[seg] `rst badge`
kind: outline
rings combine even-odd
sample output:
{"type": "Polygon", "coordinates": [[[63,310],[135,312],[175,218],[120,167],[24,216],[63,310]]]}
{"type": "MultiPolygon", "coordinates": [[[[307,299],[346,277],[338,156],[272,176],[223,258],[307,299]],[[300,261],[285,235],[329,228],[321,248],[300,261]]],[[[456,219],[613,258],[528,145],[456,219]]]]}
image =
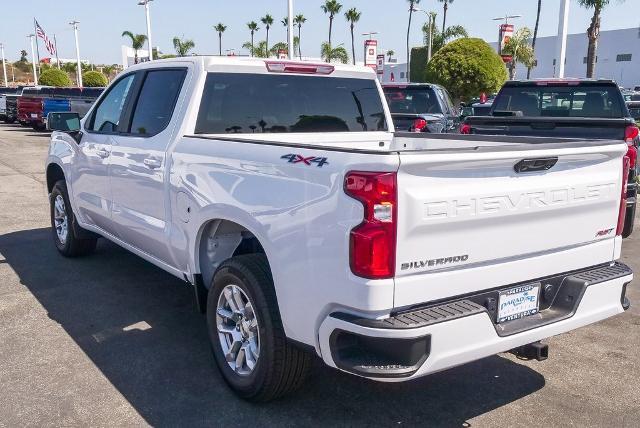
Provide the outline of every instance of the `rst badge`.
{"type": "Polygon", "coordinates": [[[281,157],[281,159],[285,159],[288,160],[288,163],[298,164],[301,163],[305,165],[310,166],[314,164],[318,167],[322,167],[329,164],[329,163],[326,157],[318,157],[312,156],[306,157],[301,155],[295,154],[288,154],[281,157]]]}

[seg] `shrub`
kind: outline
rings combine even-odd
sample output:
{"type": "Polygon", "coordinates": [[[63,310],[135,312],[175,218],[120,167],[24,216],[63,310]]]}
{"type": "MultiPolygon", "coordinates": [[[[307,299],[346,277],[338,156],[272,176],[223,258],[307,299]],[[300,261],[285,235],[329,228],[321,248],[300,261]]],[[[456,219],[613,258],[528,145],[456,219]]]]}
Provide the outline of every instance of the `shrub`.
{"type": "Polygon", "coordinates": [[[507,70],[500,56],[485,41],[475,38],[463,38],[451,42],[436,53],[426,68],[425,76],[427,81],[444,86],[456,100],[467,100],[478,96],[481,92],[494,93],[503,85],[507,78],[507,70]]]}
{"type": "Polygon", "coordinates": [[[73,85],[67,73],[63,71],[56,68],[52,68],[42,72],[38,80],[40,85],[59,87],[67,87],[73,85]]]}
{"type": "Polygon", "coordinates": [[[425,64],[427,63],[428,55],[428,47],[414,47],[411,52],[410,78],[411,82],[417,83],[422,82],[426,82],[425,75],[425,64]]]}
{"type": "Polygon", "coordinates": [[[96,71],[89,71],[85,73],[84,72],[83,76],[83,86],[88,87],[103,87],[107,86],[108,82],[107,78],[103,73],[96,71]]]}

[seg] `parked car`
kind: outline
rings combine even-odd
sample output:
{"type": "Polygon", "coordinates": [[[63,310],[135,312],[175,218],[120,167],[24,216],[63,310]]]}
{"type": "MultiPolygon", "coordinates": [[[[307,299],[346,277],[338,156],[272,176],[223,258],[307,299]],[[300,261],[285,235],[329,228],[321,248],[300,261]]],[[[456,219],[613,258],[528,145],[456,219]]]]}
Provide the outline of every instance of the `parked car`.
{"type": "Polygon", "coordinates": [[[47,86],[37,86],[33,87],[27,87],[23,89],[21,96],[17,97],[17,121],[23,126],[28,126],[37,128],[43,120],[43,98],[48,92],[52,88],[47,86]]]}
{"type": "Polygon", "coordinates": [[[618,86],[611,80],[573,79],[553,79],[549,80],[515,81],[506,83],[494,101],[491,113],[493,117],[469,117],[465,119],[461,132],[468,134],[559,137],[599,139],[615,139],[625,141],[628,145],[628,156],[631,162],[629,173],[626,199],[627,211],[623,237],[629,237],[633,231],[638,190],[637,178],[639,170],[637,161],[638,149],[640,141],[638,128],[624,101],[618,86]]]}
{"type": "Polygon", "coordinates": [[[630,116],[637,122],[640,121],[640,93],[633,93],[625,97],[625,102],[629,111],[630,116]]]}
{"type": "Polygon", "coordinates": [[[7,118],[7,107],[6,96],[15,94],[22,90],[22,87],[0,87],[0,120],[6,122],[7,118]]]}
{"type": "Polygon", "coordinates": [[[97,98],[101,95],[105,88],[81,88],[80,92],[77,96],[73,96],[69,98],[70,104],[70,111],[78,113],[81,119],[85,116],[97,98]]]}
{"type": "Polygon", "coordinates": [[[460,112],[453,104],[447,90],[438,85],[418,83],[414,84],[385,84],[383,88],[392,116],[396,130],[401,131],[439,133],[445,133],[458,132],[460,121],[460,112]]]}
{"type": "Polygon", "coordinates": [[[59,253],[70,258],[93,252],[98,237],[105,237],[192,285],[200,307],[205,310],[213,357],[227,383],[242,397],[256,401],[271,400],[300,386],[315,353],[329,366],[376,381],[402,382],[518,347],[543,360],[548,350],[538,341],[619,314],[630,306],[625,293],[633,272],[620,262],[628,145],[619,140],[502,137],[396,132],[375,72],[363,67],[246,58],[188,57],[131,66],[113,82],[82,121],[77,113],[50,113],[48,125],[53,131],[46,167],[53,241],[59,253]]]}

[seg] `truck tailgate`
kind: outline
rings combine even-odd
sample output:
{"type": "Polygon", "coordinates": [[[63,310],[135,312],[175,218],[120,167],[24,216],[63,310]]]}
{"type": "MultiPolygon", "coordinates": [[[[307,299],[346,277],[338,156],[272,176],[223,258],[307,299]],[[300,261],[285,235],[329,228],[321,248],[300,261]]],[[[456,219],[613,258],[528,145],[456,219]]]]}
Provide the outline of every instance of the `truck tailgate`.
{"type": "Polygon", "coordinates": [[[400,152],[400,167],[398,173],[398,215],[395,306],[401,307],[533,279],[613,260],[622,184],[622,157],[626,150],[626,144],[602,143],[568,147],[561,144],[540,146],[519,144],[512,147],[483,147],[470,151],[400,152]],[[549,170],[516,173],[515,165],[524,160],[558,158],[549,170]]]}

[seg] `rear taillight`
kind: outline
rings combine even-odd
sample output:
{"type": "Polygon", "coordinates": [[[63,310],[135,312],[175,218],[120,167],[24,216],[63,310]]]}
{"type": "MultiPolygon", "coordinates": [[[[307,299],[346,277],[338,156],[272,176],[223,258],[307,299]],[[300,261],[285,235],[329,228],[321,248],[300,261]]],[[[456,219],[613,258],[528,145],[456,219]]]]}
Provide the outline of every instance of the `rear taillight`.
{"type": "Polygon", "coordinates": [[[626,156],[629,157],[630,163],[630,169],[635,169],[637,164],[637,160],[638,152],[637,148],[633,145],[629,143],[628,150],[626,156]]]}
{"type": "Polygon", "coordinates": [[[362,203],[364,207],[364,217],[361,224],[352,229],[350,236],[350,264],[352,272],[356,275],[364,278],[377,279],[392,278],[395,272],[397,198],[397,180],[396,173],[382,172],[367,172],[353,171],[346,174],[344,188],[346,194],[362,203]]]}
{"type": "Polygon", "coordinates": [[[625,128],[625,136],[624,138],[626,143],[634,143],[636,139],[639,135],[639,128],[635,125],[630,125],[625,128]]]}
{"type": "Polygon", "coordinates": [[[425,119],[420,118],[413,120],[413,127],[412,125],[413,132],[421,132],[427,127],[428,123],[425,119]]]}
{"type": "Polygon", "coordinates": [[[625,155],[623,159],[622,183],[621,196],[619,211],[618,224],[617,223],[616,235],[622,235],[623,232],[626,214],[627,189],[629,173],[630,169],[630,161],[629,157],[625,155]]]}
{"type": "Polygon", "coordinates": [[[468,124],[462,124],[460,129],[460,133],[463,134],[467,135],[471,134],[471,130],[472,130],[471,126],[468,124]]]}

